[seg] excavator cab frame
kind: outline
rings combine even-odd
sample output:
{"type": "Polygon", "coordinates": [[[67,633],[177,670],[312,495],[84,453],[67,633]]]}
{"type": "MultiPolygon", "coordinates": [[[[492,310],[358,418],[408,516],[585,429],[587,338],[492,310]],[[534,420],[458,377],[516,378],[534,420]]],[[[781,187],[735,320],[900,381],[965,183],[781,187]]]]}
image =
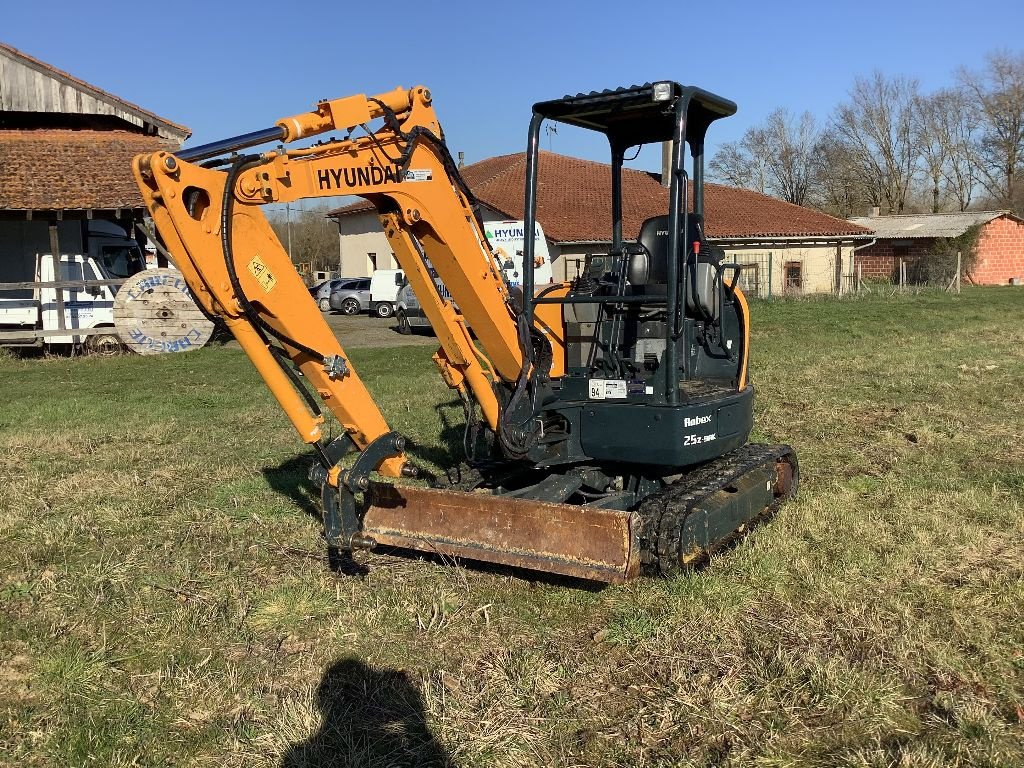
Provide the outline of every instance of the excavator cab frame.
{"type": "MultiPolygon", "coordinates": [[[[626,151],[635,146],[659,142],[670,142],[668,226],[668,244],[666,258],[667,313],[674,318],[678,312],[679,296],[687,296],[687,273],[681,266],[686,245],[703,238],[703,232],[692,233],[687,194],[685,147],[689,146],[692,159],[694,200],[692,219],[702,224],[704,213],[704,144],[708,127],[716,120],[733,115],[738,108],[734,102],[699,88],[670,81],[659,81],[642,85],[564,97],[534,104],[528,137],[524,220],[528,231],[536,220],[540,135],[544,120],[552,120],[605,134],[611,153],[611,252],[621,252],[623,244],[622,170],[626,151]]],[[[571,302],[573,299],[534,299],[533,274],[524,275],[525,314],[530,323],[537,303],[571,302]]],[[[669,377],[675,377],[677,348],[671,337],[675,329],[667,325],[664,369],[669,377]]],[[[674,405],[679,401],[678,387],[670,380],[665,387],[667,404],[674,405]]],[[[524,248],[525,264],[533,257],[534,242],[529,239],[524,248]]]]}

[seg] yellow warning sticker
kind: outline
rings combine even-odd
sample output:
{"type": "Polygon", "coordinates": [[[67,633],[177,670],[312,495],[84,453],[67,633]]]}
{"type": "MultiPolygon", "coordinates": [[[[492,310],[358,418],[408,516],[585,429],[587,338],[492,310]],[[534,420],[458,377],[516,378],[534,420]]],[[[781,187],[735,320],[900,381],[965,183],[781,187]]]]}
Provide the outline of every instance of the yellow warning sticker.
{"type": "Polygon", "coordinates": [[[276,285],[277,280],[258,254],[257,253],[248,264],[248,269],[265,292],[269,293],[276,285]]]}

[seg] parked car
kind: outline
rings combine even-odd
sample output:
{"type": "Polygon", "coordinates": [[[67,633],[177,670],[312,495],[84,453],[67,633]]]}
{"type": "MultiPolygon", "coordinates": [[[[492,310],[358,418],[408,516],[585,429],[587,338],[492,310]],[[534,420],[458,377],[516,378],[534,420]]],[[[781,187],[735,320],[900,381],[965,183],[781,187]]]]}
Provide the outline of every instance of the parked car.
{"type": "MultiPolygon", "coordinates": [[[[411,286],[407,280],[403,280],[403,285],[399,288],[396,300],[396,316],[398,332],[406,335],[414,333],[415,329],[420,328],[432,329],[430,323],[423,311],[422,307],[411,286]]],[[[442,299],[450,300],[451,296],[433,268],[428,261],[428,269],[438,293],[442,299]]]]}
{"type": "Polygon", "coordinates": [[[329,301],[331,293],[336,290],[350,286],[354,283],[370,279],[368,278],[355,277],[357,278],[339,278],[324,281],[314,286],[309,289],[311,294],[318,305],[321,311],[326,312],[331,309],[329,301]]]}
{"type": "Polygon", "coordinates": [[[404,271],[397,269],[378,269],[371,275],[370,292],[370,313],[385,319],[391,316],[395,313],[398,290],[405,282],[404,271]]]}
{"type": "Polygon", "coordinates": [[[365,278],[357,280],[330,293],[328,301],[329,309],[340,311],[343,315],[355,315],[369,310],[371,302],[370,293],[370,278],[365,278]]]}

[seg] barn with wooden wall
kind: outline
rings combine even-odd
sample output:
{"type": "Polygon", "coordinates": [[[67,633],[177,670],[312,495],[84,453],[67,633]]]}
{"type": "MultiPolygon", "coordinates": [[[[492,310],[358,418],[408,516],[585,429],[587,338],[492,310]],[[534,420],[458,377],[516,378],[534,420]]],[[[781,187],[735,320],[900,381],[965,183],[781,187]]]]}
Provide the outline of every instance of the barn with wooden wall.
{"type": "Polygon", "coordinates": [[[141,219],[145,210],[131,173],[131,160],[136,154],[167,148],[176,151],[190,134],[190,130],[117,97],[0,42],[0,282],[23,265],[27,255],[53,252],[74,253],[83,251],[91,219],[104,219],[118,224],[132,237],[135,223],[141,219]]]}

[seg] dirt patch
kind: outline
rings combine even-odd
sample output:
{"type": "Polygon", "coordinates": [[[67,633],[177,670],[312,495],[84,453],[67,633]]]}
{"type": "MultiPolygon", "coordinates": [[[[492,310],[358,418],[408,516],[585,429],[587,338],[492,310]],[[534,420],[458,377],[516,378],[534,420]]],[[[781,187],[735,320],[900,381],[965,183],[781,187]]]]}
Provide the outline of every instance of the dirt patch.
{"type": "Polygon", "coordinates": [[[438,340],[430,330],[421,330],[409,335],[398,334],[397,322],[393,317],[385,319],[366,315],[346,316],[336,312],[324,313],[324,317],[344,348],[376,348],[415,345],[438,346],[438,340]]]}

